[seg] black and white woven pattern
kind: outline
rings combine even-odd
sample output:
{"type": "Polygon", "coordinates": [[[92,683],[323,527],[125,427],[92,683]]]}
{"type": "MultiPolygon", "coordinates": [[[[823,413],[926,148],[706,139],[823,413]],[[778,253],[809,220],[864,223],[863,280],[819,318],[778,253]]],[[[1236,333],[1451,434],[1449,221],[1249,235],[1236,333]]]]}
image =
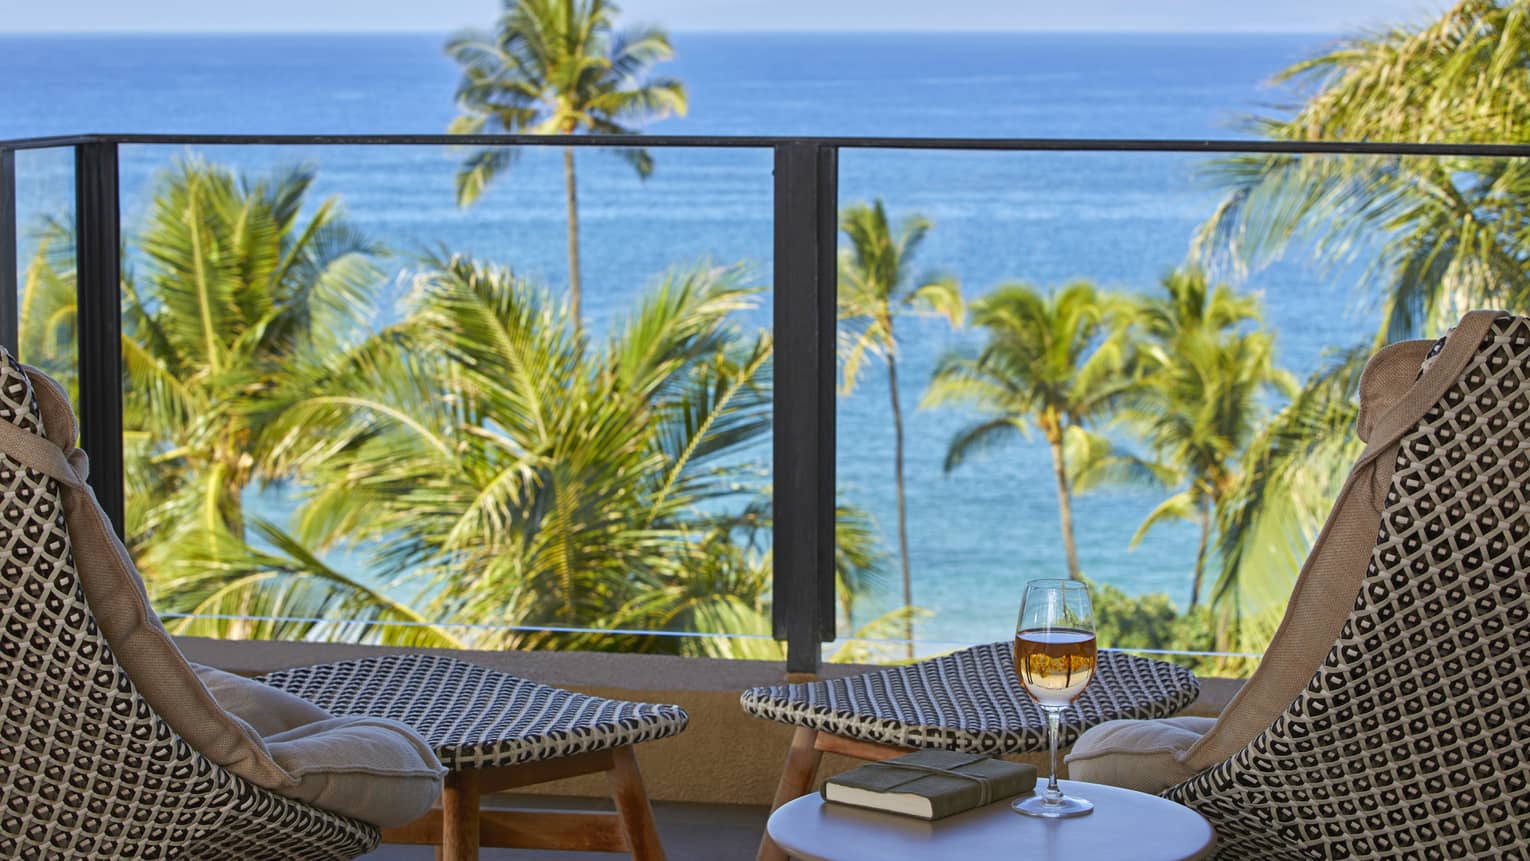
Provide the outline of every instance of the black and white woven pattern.
{"type": "MultiPolygon", "coordinates": [[[[1014,667],[1011,642],[1003,642],[970,648],[938,658],[846,678],[753,688],[741,695],[742,708],[754,716],[861,740],[900,747],[994,754],[1033,752],[1047,749],[1046,716],[1021,687],[1014,667]]],[[[1179,711],[1196,700],[1200,687],[1191,672],[1176,665],[1104,649],[1099,652],[1095,678],[1063,716],[1059,744],[1069,745],[1088,727],[1113,719],[1166,717],[1179,711]]]]}
{"type": "Polygon", "coordinates": [[[606,699],[564,690],[451,658],[428,655],[390,655],[284,670],[264,676],[260,680],[310,701],[336,715],[366,715],[389,718],[409,725],[430,743],[444,765],[452,770],[513,765],[630,745],[676,735],[687,727],[688,716],[680,706],[606,699]]]}
{"type": "MultiPolygon", "coordinates": [[[[372,827],[270,793],[231,775],[196,752],[148,707],[102,637],[78,581],[57,482],[0,452],[0,857],[36,859],[190,859],[194,861],[317,861],[353,858],[374,849],[380,836],[372,827]]],[[[43,436],[38,409],[28,376],[7,353],[0,349],[0,420],[43,436]]]]}
{"type": "Polygon", "coordinates": [[[1530,319],[1500,317],[1445,395],[1402,437],[1377,540],[1362,586],[1337,642],[1303,693],[1274,724],[1235,756],[1164,794],[1201,812],[1217,829],[1218,859],[1522,859],[1530,857],[1530,605],[1526,597],[1530,544],[1530,319]]]}

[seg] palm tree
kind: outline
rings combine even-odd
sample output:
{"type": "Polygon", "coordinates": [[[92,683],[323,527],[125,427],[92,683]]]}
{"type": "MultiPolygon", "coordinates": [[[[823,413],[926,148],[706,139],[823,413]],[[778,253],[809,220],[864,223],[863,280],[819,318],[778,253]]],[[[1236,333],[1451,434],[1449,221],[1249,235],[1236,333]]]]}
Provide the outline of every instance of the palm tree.
{"type": "MultiPolygon", "coordinates": [[[[868,355],[880,356],[886,364],[894,435],[894,476],[896,492],[897,527],[904,607],[913,606],[912,596],[904,473],[904,428],[898,387],[896,319],[907,314],[934,314],[944,317],[954,326],[961,326],[963,314],[961,294],[954,279],[928,274],[916,279],[910,271],[913,259],[932,224],[926,219],[915,216],[904,220],[895,231],[890,227],[883,201],[879,199],[872,204],[852,206],[841,217],[841,228],[851,244],[839,254],[838,316],[847,326],[845,334],[844,389],[847,393],[854,389],[861,366],[868,355]]],[[[906,618],[907,656],[913,657],[913,621],[911,616],[906,618]]]]}
{"type": "MultiPolygon", "coordinates": [[[[313,173],[303,168],[250,182],[193,157],[161,175],[145,228],[135,240],[142,253],[138,276],[123,279],[124,436],[129,546],[173,631],[217,636],[349,637],[404,644],[445,645],[457,642],[390,597],[322,562],[271,522],[245,516],[244,495],[253,485],[292,477],[272,469],[257,413],[300,369],[339,354],[363,326],[382,251],[347,224],[335,198],[308,205],[313,173]],[[351,619],[345,626],[301,621],[322,616],[351,619]],[[376,628],[374,622],[406,624],[376,628]]],[[[66,226],[49,223],[29,271],[21,303],[20,335],[23,354],[70,384],[75,327],[72,237],[66,226]]]]}
{"type": "Polygon", "coordinates": [[[771,340],[766,332],[745,338],[730,321],[754,300],[731,271],[699,270],[672,275],[599,345],[575,335],[569,310],[505,269],[457,258],[431,262],[420,276],[408,317],[352,354],[348,363],[312,376],[271,419],[280,463],[312,479],[297,526],[302,541],[317,547],[364,546],[388,581],[413,578],[419,603],[434,620],[492,626],[473,635],[480,647],[681,648],[684,641],[551,631],[545,628],[625,627],[659,630],[737,620],[758,603],[758,575],[729,537],[757,497],[747,459],[769,432],[771,340]]]}
{"type": "Polygon", "coordinates": [[[1237,478],[1237,461],[1266,418],[1262,396],[1278,392],[1291,396],[1296,382],[1274,365],[1274,334],[1255,327],[1262,316],[1256,298],[1238,295],[1225,285],[1210,286],[1203,272],[1192,270],[1173,272],[1162,281],[1163,294],[1145,300],[1134,316],[1140,384],[1123,415],[1173,474],[1173,485],[1183,487],[1156,507],[1142,523],[1132,541],[1134,546],[1156,525],[1175,518],[1197,522],[1199,538],[1189,603],[1192,610],[1199,605],[1213,527],[1237,478]]]}
{"type": "MultiPolygon", "coordinates": [[[[506,0],[494,33],[468,31],[451,38],[445,50],[463,71],[455,96],[461,114],[448,126],[451,133],[479,134],[490,128],[508,133],[629,135],[637,133],[642,123],[687,111],[685,86],[676,79],[649,77],[650,67],[673,56],[667,33],[654,27],[615,31],[618,7],[607,0],[506,0]]],[[[516,156],[514,148],[492,147],[478,149],[466,158],[455,179],[459,205],[471,205],[516,156]]],[[[577,333],[582,318],[577,189],[574,149],[563,148],[567,217],[568,270],[573,323],[577,333]]],[[[645,179],[653,170],[653,161],[646,149],[624,148],[615,151],[645,179]]]]}
{"type": "MultiPolygon", "coordinates": [[[[1325,261],[1343,264],[1362,254],[1369,258],[1363,282],[1368,290],[1380,283],[1381,342],[1445,328],[1472,306],[1525,307],[1530,298],[1530,164],[1515,158],[1272,154],[1235,157],[1212,163],[1211,172],[1228,189],[1225,199],[1197,236],[1193,256],[1204,263],[1240,269],[1273,260],[1299,239],[1325,261]]],[[[1288,116],[1259,118],[1254,127],[1262,136],[1285,141],[1363,140],[1471,144],[1522,140],[1530,129],[1530,32],[1524,24],[1530,5],[1524,1],[1462,0],[1429,25],[1414,29],[1399,28],[1348,40],[1329,52],[1287,68],[1277,79],[1296,83],[1311,95],[1288,116]]]]}
{"type": "Polygon", "coordinates": [[[958,432],[951,442],[944,467],[949,471],[961,465],[974,453],[1009,441],[1036,426],[1050,449],[1059,507],[1060,525],[1070,578],[1083,580],[1073,528],[1072,497],[1103,481],[1151,479],[1151,468],[1118,450],[1103,435],[1091,429],[1110,418],[1134,383],[1127,375],[1126,325],[1133,305],[1126,297],[1101,291],[1086,282],[1075,282],[1047,295],[1026,284],[1005,284],[973,303],[971,320],[987,332],[987,341],[976,355],[951,353],[941,358],[924,401],[925,405],[961,404],[979,409],[986,416],[958,432]]]}

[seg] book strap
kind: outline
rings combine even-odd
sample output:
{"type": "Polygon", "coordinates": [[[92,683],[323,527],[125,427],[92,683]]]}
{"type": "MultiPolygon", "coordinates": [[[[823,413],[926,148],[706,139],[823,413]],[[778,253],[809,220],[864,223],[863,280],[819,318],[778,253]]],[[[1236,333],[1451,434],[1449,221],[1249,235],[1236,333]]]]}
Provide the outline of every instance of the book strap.
{"type": "MultiPolygon", "coordinates": [[[[964,772],[954,769],[909,762],[881,762],[871,764],[875,767],[904,769],[921,772],[920,777],[931,775],[943,775],[965,779],[977,783],[980,789],[980,798],[978,806],[986,806],[994,800],[992,779],[986,776],[964,772]]],[[[979,761],[987,757],[975,757],[971,762],[979,761]]],[[[920,778],[916,777],[904,782],[909,782],[920,778]]]]}

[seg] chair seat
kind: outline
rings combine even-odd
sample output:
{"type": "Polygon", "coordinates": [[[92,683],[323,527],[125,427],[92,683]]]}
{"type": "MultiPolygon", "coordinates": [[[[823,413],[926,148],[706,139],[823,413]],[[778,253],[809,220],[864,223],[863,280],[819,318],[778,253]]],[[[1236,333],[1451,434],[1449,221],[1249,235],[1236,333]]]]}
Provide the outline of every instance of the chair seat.
{"type": "MultiPolygon", "coordinates": [[[[1046,716],[1018,684],[1009,641],[973,647],[934,659],[845,678],[753,688],[741,695],[743,709],[758,717],[893,747],[948,750],[995,755],[1046,750],[1046,716]]],[[[1113,719],[1154,718],[1170,716],[1196,701],[1200,687],[1191,671],[1173,664],[1109,650],[1100,651],[1094,679],[1062,718],[1059,744],[1069,745],[1087,728],[1113,719]]]]}
{"type": "Polygon", "coordinates": [[[337,715],[365,715],[395,719],[415,729],[429,742],[444,765],[453,770],[507,766],[620,747],[676,735],[687,726],[688,714],[678,706],[606,699],[568,691],[448,657],[428,655],[391,655],[294,668],[269,674],[259,680],[309,701],[337,715]]]}

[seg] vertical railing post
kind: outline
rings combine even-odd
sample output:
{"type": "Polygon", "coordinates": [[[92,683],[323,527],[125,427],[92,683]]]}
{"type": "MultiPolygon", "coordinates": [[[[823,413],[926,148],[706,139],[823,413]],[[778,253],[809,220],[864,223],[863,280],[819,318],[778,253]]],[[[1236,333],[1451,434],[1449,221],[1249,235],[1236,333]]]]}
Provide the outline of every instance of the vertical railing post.
{"type": "Polygon", "coordinates": [[[19,336],[18,309],[18,237],[15,150],[0,148],[0,342],[13,356],[17,356],[19,336]]]}
{"type": "Polygon", "coordinates": [[[120,537],[124,534],[123,399],[122,391],[120,226],[118,148],[113,142],[92,142],[75,146],[77,306],[79,409],[81,424],[81,446],[90,458],[89,480],[99,501],[120,537]]]}
{"type": "Polygon", "coordinates": [[[822,643],[835,638],[834,583],[837,168],[837,149],[824,143],[795,142],[774,147],[774,308],[773,629],[775,638],[786,641],[788,673],[816,673],[819,667],[822,643]]]}

